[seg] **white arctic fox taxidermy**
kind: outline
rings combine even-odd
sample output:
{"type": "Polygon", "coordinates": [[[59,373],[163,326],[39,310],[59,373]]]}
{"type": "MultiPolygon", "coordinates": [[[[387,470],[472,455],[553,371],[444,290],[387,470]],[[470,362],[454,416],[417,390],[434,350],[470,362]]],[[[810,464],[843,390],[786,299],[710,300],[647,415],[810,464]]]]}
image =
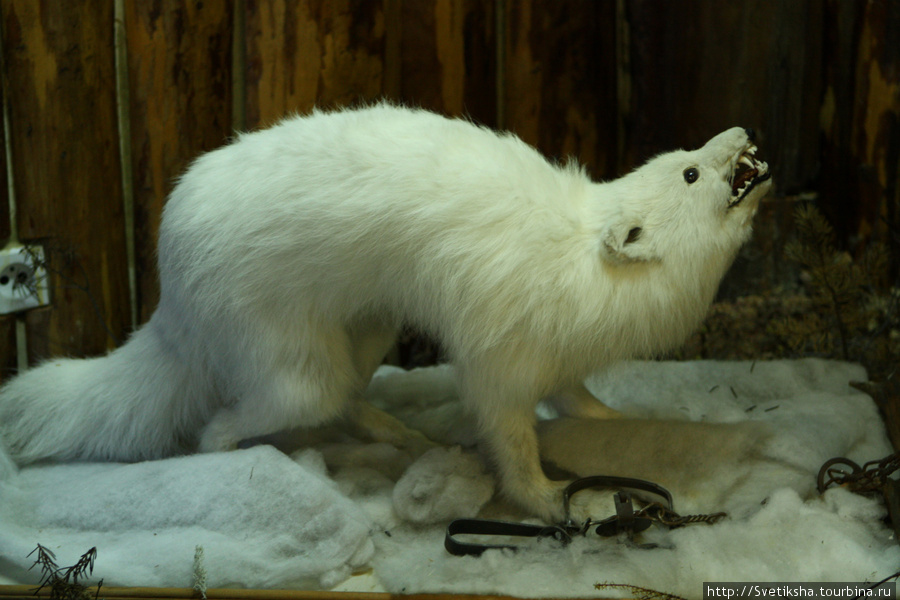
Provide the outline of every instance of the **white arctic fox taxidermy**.
{"type": "Polygon", "coordinates": [[[342,416],[376,440],[418,444],[427,442],[362,400],[363,390],[404,323],[436,335],[457,367],[461,394],[480,425],[480,434],[508,496],[538,516],[556,521],[562,516],[561,483],[548,480],[540,469],[533,410],[540,399],[549,399],[566,415],[602,417],[615,415],[580,386],[585,376],[616,359],[650,356],[679,344],[702,320],[726,270],[750,232],[752,216],[770,184],[767,164],[756,159],[751,131],[736,127],[719,134],[698,150],[665,153],[620,180],[594,184],[579,167],[553,165],[518,138],[423,111],[385,105],[291,118],[270,129],[241,135],[234,143],[200,157],[178,182],[164,210],[159,237],[160,302],[153,316],[125,345],[103,358],[52,360],[9,381],[0,392],[0,434],[19,464],[45,459],[139,461],[195,450],[214,451],[235,448],[240,440],[296,426],[314,426],[342,416]]]}

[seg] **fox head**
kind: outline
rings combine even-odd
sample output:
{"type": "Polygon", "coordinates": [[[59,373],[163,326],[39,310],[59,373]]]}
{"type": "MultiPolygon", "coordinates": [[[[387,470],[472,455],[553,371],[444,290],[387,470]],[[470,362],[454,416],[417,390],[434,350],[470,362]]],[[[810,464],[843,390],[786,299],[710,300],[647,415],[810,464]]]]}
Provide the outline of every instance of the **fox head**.
{"type": "Polygon", "coordinates": [[[718,134],[698,150],[669,152],[656,157],[624,177],[603,185],[607,211],[601,233],[601,253],[608,262],[618,264],[690,259],[698,254],[723,253],[731,257],[750,235],[751,223],[759,202],[772,185],[768,164],[756,158],[753,130],[735,127],[718,134]]]}

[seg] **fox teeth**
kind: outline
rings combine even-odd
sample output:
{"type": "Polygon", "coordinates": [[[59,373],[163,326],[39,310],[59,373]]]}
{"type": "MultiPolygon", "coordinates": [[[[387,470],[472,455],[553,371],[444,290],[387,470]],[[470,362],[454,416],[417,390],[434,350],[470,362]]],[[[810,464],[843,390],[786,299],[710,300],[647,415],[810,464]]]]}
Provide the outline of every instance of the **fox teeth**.
{"type": "Polygon", "coordinates": [[[749,180],[744,183],[741,187],[737,189],[732,191],[732,196],[737,197],[741,197],[747,190],[752,181],[753,180],[749,180]]]}
{"type": "Polygon", "coordinates": [[[726,177],[729,184],[735,186],[735,179],[739,180],[736,187],[732,187],[731,199],[728,203],[728,208],[732,208],[740,204],[756,185],[763,181],[770,179],[768,163],[755,157],[758,150],[757,146],[751,144],[736,156],[734,160],[732,173],[726,177]]]}

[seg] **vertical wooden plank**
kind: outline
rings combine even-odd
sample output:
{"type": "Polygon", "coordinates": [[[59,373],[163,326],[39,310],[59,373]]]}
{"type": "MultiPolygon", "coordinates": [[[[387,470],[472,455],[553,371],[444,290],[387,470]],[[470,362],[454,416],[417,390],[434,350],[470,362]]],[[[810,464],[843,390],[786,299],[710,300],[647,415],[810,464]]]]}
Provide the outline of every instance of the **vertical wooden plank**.
{"type": "Polygon", "coordinates": [[[501,99],[507,127],[548,155],[561,159],[571,156],[586,166],[595,178],[614,177],[617,153],[616,46],[616,18],[615,3],[584,0],[550,3],[528,0],[506,3],[506,31],[504,76],[506,97],[501,99]]]}
{"type": "Polygon", "coordinates": [[[130,319],[117,127],[113,29],[113,4],[111,0],[80,3],[39,3],[28,0],[10,0],[0,4],[3,32],[3,43],[10,107],[10,133],[19,236],[23,240],[43,239],[52,250],[51,259],[59,273],[53,277],[53,310],[28,312],[29,346],[32,356],[50,353],[75,356],[103,353],[125,337],[130,319]]]}
{"type": "MultiPolygon", "coordinates": [[[[6,134],[2,114],[0,112],[0,241],[0,246],[5,245],[11,235],[7,171],[7,159],[5,139],[6,134]]],[[[15,330],[15,317],[9,316],[0,316],[0,382],[6,379],[9,374],[15,369],[17,361],[17,350],[15,330]]],[[[3,86],[0,86],[0,108],[5,100],[3,86]]],[[[0,82],[5,78],[5,73],[0,73],[0,82]]],[[[0,60],[0,69],[5,62],[0,60]]]]}
{"type": "MultiPolygon", "coordinates": [[[[9,182],[7,174],[6,132],[2,110],[5,100],[5,85],[0,85],[0,245],[4,245],[9,241],[11,234],[11,226],[8,190],[9,192],[9,182]]],[[[5,62],[0,54],[0,69],[2,69],[5,62]]],[[[0,82],[5,81],[5,73],[0,73],[0,82]]],[[[2,38],[4,32],[0,31],[0,38],[2,38]]]]}
{"type": "MultiPolygon", "coordinates": [[[[828,37],[827,86],[822,108],[823,147],[822,200],[841,237],[866,241],[873,237],[884,240],[900,231],[900,187],[898,183],[900,160],[900,49],[896,42],[900,34],[900,5],[892,2],[854,3],[830,2],[826,33],[828,37]]],[[[894,271],[900,270],[895,257],[894,271]]]]}
{"type": "Polygon", "coordinates": [[[401,65],[402,9],[403,0],[383,0],[383,16],[385,25],[384,42],[384,60],[382,88],[383,95],[388,98],[399,98],[401,94],[401,65]]]}
{"type": "Polygon", "coordinates": [[[231,2],[195,2],[188,0],[154,0],[146,2],[126,2],[125,22],[128,56],[132,164],[134,189],[136,264],[139,296],[138,301],[140,319],[145,322],[155,309],[159,293],[155,258],[159,224],[162,208],[176,178],[199,153],[221,146],[232,133],[232,24],[233,12],[231,2]]]}
{"type": "Polygon", "coordinates": [[[649,0],[635,0],[624,3],[631,42],[629,61],[633,72],[631,102],[627,109],[624,153],[626,166],[632,166],[665,149],[699,146],[715,133],[736,125],[755,127],[767,145],[766,150],[779,190],[795,191],[808,186],[818,173],[817,132],[821,92],[822,8],[816,0],[749,3],[733,3],[710,0],[690,0],[660,3],[649,0]]]}
{"type": "Polygon", "coordinates": [[[822,168],[819,186],[822,201],[821,206],[829,219],[835,226],[838,239],[845,240],[850,232],[857,230],[858,222],[855,197],[859,178],[859,166],[853,156],[851,140],[853,129],[852,124],[855,100],[856,56],[862,19],[863,3],[851,2],[829,1],[825,12],[824,33],[825,39],[823,59],[825,83],[821,111],[822,146],[821,150],[822,168]],[[852,206],[842,211],[839,219],[833,212],[841,198],[848,200],[854,198],[852,206]]]}
{"type": "Polygon", "coordinates": [[[15,327],[15,317],[9,316],[0,317],[0,384],[15,373],[17,365],[17,349],[15,327]]]}
{"type": "Polygon", "coordinates": [[[450,115],[465,115],[484,125],[496,126],[496,40],[494,22],[494,4],[489,0],[408,0],[402,4],[401,14],[402,26],[400,55],[401,67],[400,99],[407,103],[450,115]]]}
{"type": "Polygon", "coordinates": [[[350,0],[248,0],[246,4],[247,82],[246,110],[248,127],[266,126],[291,113],[309,111],[313,106],[329,107],[354,104],[379,98],[383,90],[385,35],[384,1],[350,0]]]}

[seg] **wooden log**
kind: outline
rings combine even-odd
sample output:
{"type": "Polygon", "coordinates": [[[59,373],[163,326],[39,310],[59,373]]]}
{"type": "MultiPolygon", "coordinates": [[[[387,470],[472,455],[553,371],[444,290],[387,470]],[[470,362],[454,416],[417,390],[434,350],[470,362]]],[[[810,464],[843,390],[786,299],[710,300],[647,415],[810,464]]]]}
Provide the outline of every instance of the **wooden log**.
{"type": "Polygon", "coordinates": [[[232,133],[232,53],[233,7],[231,2],[154,1],[150,2],[125,2],[125,31],[127,43],[130,107],[131,149],[135,222],[136,267],[140,321],[146,321],[155,309],[159,292],[155,258],[159,224],[162,208],[175,180],[198,154],[222,146],[232,133]]]}
{"type": "Polygon", "coordinates": [[[83,3],[38,3],[27,0],[13,0],[0,4],[0,12],[10,114],[10,136],[19,236],[22,240],[44,240],[57,273],[52,277],[53,305],[48,317],[29,312],[29,349],[41,346],[54,354],[77,356],[104,353],[127,335],[130,318],[117,119],[112,0],[83,3]]]}

